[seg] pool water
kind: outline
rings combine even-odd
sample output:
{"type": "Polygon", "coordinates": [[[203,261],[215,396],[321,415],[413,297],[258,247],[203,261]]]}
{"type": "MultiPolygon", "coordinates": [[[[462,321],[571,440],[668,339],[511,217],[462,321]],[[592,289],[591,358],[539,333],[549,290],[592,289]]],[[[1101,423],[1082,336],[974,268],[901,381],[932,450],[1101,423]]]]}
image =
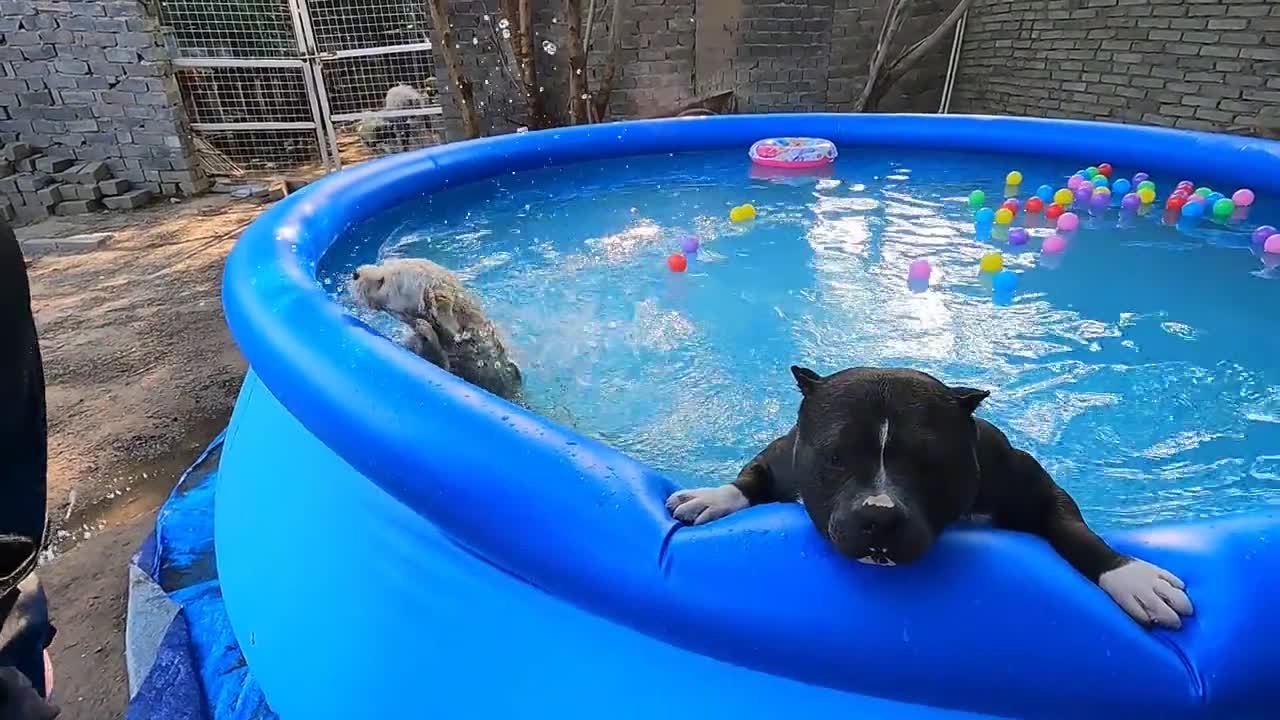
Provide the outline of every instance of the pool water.
{"type": "MultiPolygon", "coordinates": [[[[534,410],[624,451],[690,487],[732,480],[740,466],[793,423],[799,399],[787,367],[799,363],[826,374],[853,365],[912,366],[952,382],[994,390],[980,412],[1041,461],[1099,528],[1218,516],[1280,503],[1280,270],[1248,237],[1255,225],[1280,220],[1280,204],[1261,196],[1246,220],[1182,227],[1164,224],[1159,207],[1146,215],[1086,217],[1061,256],[1040,256],[1039,246],[1050,231],[1030,223],[1032,242],[1018,249],[995,238],[977,240],[967,195],[981,187],[994,208],[1011,168],[1023,172],[1022,199],[1044,182],[1060,188],[1070,173],[1087,164],[966,154],[845,148],[829,179],[785,182],[751,179],[744,151],[642,157],[513,174],[424,197],[352,229],[322,260],[319,279],[338,301],[351,306],[344,282],[353,266],[385,257],[427,257],[459,273],[506,332],[534,410]],[[991,277],[977,271],[980,257],[997,249],[1020,282],[1011,299],[993,295],[991,277]],[[682,275],[668,271],[665,259],[688,233],[698,235],[702,247],[682,275]],[[930,288],[908,288],[907,265],[923,256],[934,266],[930,288]],[[731,206],[754,203],[757,221],[732,226],[727,219],[731,206]]],[[[391,337],[402,332],[393,319],[351,309],[391,337]]],[[[1180,178],[1155,177],[1162,199],[1180,178]]],[[[1116,168],[1125,177],[1144,168],[1116,168]]]]}

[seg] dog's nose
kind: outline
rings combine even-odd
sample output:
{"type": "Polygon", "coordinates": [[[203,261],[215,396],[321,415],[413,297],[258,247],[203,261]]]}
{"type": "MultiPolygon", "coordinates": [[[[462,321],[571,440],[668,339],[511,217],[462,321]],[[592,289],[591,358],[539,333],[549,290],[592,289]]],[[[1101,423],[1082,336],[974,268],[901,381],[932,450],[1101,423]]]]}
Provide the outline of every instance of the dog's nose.
{"type": "Polygon", "coordinates": [[[883,537],[896,531],[906,518],[905,512],[901,506],[895,504],[890,506],[868,504],[854,509],[854,524],[862,535],[866,537],[883,537]]]}
{"type": "Polygon", "coordinates": [[[356,269],[358,270],[353,271],[352,274],[352,279],[355,280],[359,280],[360,276],[360,270],[356,269]]]}

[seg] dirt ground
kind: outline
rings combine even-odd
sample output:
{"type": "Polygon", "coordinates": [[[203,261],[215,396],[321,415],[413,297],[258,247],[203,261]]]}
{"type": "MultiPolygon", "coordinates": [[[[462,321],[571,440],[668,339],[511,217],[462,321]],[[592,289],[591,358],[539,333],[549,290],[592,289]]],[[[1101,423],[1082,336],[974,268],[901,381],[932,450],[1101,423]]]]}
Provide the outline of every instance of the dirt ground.
{"type": "Polygon", "coordinates": [[[224,260],[240,231],[262,210],[262,206],[218,194],[177,204],[166,203],[130,213],[58,219],[16,230],[28,252],[28,269],[46,373],[49,428],[49,544],[38,572],[46,586],[59,633],[53,646],[56,698],[66,720],[121,718],[127,697],[123,658],[123,636],[128,559],[151,528],[153,515],[180,473],[227,422],[245,366],[225,328],[219,299],[224,260]],[[105,232],[113,235],[102,247],[85,252],[41,253],[34,249],[39,240],[105,232]]]}

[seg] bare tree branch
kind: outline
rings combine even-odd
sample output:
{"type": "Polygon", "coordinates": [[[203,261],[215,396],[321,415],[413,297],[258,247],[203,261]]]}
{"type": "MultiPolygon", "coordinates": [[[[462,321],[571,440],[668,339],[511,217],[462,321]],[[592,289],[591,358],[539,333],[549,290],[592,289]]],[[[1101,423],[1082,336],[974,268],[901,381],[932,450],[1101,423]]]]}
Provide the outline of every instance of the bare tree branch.
{"type": "Polygon", "coordinates": [[[437,33],[449,76],[450,83],[456,91],[456,101],[462,116],[464,132],[469,139],[480,137],[480,128],[476,113],[473,88],[471,82],[464,76],[462,64],[453,36],[447,12],[443,0],[428,0],[433,25],[437,33]]]}
{"type": "Polygon", "coordinates": [[[582,37],[582,13],[581,0],[565,0],[565,8],[568,33],[569,77],[569,112],[571,124],[581,124],[589,121],[587,113],[587,96],[586,55],[582,37]]]}
{"type": "Polygon", "coordinates": [[[507,19],[512,32],[511,43],[520,79],[519,83],[526,100],[527,116],[525,123],[530,129],[540,129],[551,126],[545,109],[543,97],[538,85],[536,64],[534,56],[532,22],[533,15],[532,4],[534,0],[500,0],[500,7],[501,14],[507,19]]]}
{"type": "Polygon", "coordinates": [[[886,67],[880,78],[876,82],[874,89],[868,98],[865,108],[874,109],[886,92],[908,72],[918,62],[932,51],[942,39],[952,32],[962,16],[971,6],[974,0],[960,0],[953,10],[934,31],[906,49],[886,67]]]}
{"type": "Polygon", "coordinates": [[[606,117],[622,49],[621,36],[621,28],[625,21],[626,10],[631,0],[613,0],[612,15],[609,26],[607,59],[601,76],[600,85],[595,97],[595,116],[597,121],[603,121],[606,117]]]}
{"type": "Polygon", "coordinates": [[[869,68],[867,80],[863,90],[853,108],[854,112],[862,112],[866,106],[876,87],[880,73],[894,39],[906,15],[906,10],[913,0],[890,0],[883,21],[869,68]]]}

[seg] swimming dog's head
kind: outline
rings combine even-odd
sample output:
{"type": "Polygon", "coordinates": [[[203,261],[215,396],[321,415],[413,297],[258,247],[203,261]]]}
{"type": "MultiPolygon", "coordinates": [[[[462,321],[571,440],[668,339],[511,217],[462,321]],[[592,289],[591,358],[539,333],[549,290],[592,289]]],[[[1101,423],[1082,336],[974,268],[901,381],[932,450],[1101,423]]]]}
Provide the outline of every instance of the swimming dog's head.
{"type": "Polygon", "coordinates": [[[988,393],[970,388],[948,386],[927,374],[908,370],[854,368],[823,377],[806,368],[791,367],[803,396],[797,424],[793,459],[801,497],[814,524],[843,554],[863,562],[885,565],[909,563],[921,557],[944,527],[970,511],[978,489],[977,429],[972,414],[988,393]]]}
{"type": "Polygon", "coordinates": [[[376,265],[362,265],[352,273],[351,292],[357,303],[376,310],[383,310],[404,318],[421,318],[429,321],[440,330],[452,335],[460,331],[459,323],[454,313],[455,300],[462,291],[461,286],[448,270],[431,261],[419,259],[387,259],[376,265]]]}

